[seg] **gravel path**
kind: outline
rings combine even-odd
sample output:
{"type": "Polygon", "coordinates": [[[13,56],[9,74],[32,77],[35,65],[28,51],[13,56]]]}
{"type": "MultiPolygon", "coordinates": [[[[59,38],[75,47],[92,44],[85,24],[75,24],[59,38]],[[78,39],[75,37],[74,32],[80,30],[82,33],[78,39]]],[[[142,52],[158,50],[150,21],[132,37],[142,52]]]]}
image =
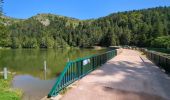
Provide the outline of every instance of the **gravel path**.
{"type": "Polygon", "coordinates": [[[109,61],[101,67],[98,69],[92,72],[88,75],[84,77],[77,82],[77,86],[67,91],[67,93],[60,99],[65,100],[170,100],[170,77],[167,75],[145,57],[141,55],[138,51],[124,49],[122,53],[109,61]]]}

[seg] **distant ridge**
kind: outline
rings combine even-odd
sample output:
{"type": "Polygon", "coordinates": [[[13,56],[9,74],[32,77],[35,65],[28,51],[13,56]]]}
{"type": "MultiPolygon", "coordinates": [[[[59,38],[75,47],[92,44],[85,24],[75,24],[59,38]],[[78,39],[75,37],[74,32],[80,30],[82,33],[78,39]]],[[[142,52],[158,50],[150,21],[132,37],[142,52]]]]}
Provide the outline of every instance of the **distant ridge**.
{"type": "MultiPolygon", "coordinates": [[[[157,37],[170,35],[170,7],[157,7],[153,8],[139,10],[127,11],[123,12],[113,13],[107,16],[95,19],[81,20],[74,18],[63,16],[51,14],[38,14],[27,19],[21,20],[7,17],[0,19],[4,19],[0,22],[2,23],[2,21],[9,31],[10,35],[9,40],[16,40],[14,41],[9,41],[6,46],[8,46],[15,48],[20,48],[18,47],[27,48],[47,48],[71,46],[76,47],[90,47],[96,45],[104,46],[117,45],[128,45],[145,46],[149,47],[154,46],[153,42],[157,37]],[[12,47],[11,44],[16,43],[12,47]]],[[[167,47],[166,44],[162,44],[164,48],[167,47]]]]}

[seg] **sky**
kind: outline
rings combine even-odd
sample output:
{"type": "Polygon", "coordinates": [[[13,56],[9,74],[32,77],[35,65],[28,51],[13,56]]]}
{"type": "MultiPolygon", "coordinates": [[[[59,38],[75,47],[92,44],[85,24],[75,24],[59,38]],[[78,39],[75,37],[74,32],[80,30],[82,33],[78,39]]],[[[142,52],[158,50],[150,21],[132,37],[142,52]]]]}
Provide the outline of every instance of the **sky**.
{"type": "Polygon", "coordinates": [[[86,19],[97,18],[109,15],[109,14],[118,12],[134,10],[143,9],[161,6],[170,6],[170,0],[4,0],[3,8],[5,13],[7,17],[8,16],[16,18],[20,18],[24,19],[28,18],[37,14],[44,13],[48,13],[65,16],[81,19],[86,19]]]}

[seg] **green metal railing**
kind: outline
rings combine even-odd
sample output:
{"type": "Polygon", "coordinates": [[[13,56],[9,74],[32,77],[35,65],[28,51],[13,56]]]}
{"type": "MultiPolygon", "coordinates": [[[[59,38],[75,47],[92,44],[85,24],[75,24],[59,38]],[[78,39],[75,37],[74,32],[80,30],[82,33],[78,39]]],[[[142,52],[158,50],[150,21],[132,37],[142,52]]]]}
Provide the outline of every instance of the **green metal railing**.
{"type": "Polygon", "coordinates": [[[116,50],[112,50],[102,54],[89,56],[89,57],[82,58],[76,59],[78,60],[68,62],[63,71],[57,79],[56,82],[52,88],[48,95],[48,97],[56,96],[60,91],[72,83],[86,75],[90,72],[94,70],[100,66],[105,63],[112,58],[117,55],[116,52],[116,50]]]}
{"type": "Polygon", "coordinates": [[[153,62],[154,63],[161,68],[162,68],[167,72],[165,73],[170,73],[170,58],[167,57],[169,56],[164,55],[161,53],[149,50],[148,50],[144,48],[138,48],[138,50],[139,50],[145,54],[146,54],[147,58],[153,62]]]}
{"type": "Polygon", "coordinates": [[[167,57],[155,52],[151,51],[147,51],[146,54],[149,59],[157,65],[162,68],[165,69],[166,72],[169,73],[170,73],[170,58],[167,57]]]}

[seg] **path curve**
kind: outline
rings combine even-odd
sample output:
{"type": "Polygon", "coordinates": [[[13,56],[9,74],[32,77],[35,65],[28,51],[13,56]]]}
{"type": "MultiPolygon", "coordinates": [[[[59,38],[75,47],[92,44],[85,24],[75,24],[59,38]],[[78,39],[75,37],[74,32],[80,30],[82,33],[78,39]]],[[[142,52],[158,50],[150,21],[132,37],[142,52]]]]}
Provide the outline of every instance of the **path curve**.
{"type": "Polygon", "coordinates": [[[101,67],[96,70],[92,72],[88,75],[84,77],[77,82],[77,86],[67,91],[67,93],[60,99],[63,100],[170,100],[170,77],[167,75],[156,66],[150,61],[147,58],[140,54],[140,52],[132,50],[123,49],[123,52],[119,55],[109,61],[101,67]]]}

